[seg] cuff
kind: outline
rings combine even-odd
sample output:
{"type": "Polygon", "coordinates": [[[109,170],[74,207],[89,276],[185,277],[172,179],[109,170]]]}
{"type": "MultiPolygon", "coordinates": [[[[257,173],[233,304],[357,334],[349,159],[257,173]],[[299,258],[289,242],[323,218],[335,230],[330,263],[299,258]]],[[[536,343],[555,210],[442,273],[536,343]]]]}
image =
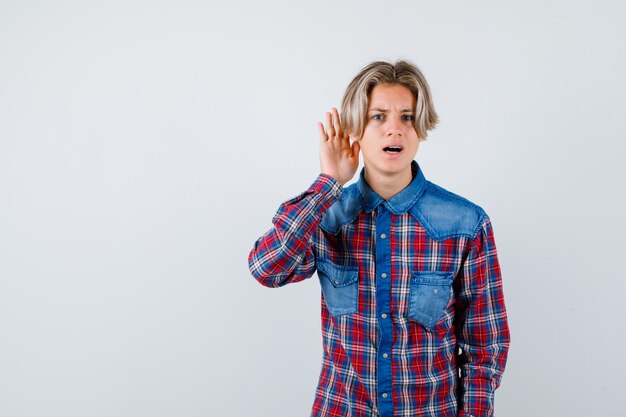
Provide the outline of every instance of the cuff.
{"type": "Polygon", "coordinates": [[[337,199],[341,198],[343,192],[343,188],[340,182],[336,179],[328,174],[320,173],[310,187],[310,190],[318,192],[324,194],[328,193],[329,194],[337,199]]]}

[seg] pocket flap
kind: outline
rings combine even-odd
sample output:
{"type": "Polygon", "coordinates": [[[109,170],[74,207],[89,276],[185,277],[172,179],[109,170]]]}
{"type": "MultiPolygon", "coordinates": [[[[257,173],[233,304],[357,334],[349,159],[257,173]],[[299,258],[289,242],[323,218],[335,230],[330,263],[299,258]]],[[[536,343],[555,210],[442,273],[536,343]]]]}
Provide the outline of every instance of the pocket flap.
{"type": "Polygon", "coordinates": [[[449,272],[431,271],[414,271],[411,275],[412,281],[420,284],[429,285],[450,285],[453,280],[453,273],[449,272]]]}
{"type": "Polygon", "coordinates": [[[324,278],[329,280],[333,287],[338,288],[344,287],[354,283],[358,280],[358,267],[354,266],[338,265],[329,261],[318,261],[317,266],[318,271],[324,278]]]}

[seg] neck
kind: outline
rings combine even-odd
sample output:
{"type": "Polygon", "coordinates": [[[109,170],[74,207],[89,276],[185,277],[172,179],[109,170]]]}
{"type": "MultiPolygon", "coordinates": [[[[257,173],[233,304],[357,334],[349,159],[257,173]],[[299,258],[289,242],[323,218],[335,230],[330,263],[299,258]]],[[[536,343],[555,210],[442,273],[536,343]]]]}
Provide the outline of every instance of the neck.
{"type": "Polygon", "coordinates": [[[369,187],[377,194],[385,200],[389,200],[409,185],[413,179],[411,166],[399,173],[388,174],[377,172],[370,172],[370,170],[365,169],[364,177],[369,187]]]}

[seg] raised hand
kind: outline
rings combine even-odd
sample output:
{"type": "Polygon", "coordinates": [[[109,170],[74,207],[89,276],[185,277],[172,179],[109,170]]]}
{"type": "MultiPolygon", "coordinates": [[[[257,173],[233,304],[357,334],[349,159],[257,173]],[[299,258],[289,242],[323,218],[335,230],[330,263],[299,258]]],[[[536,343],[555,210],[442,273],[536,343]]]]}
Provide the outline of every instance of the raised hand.
{"type": "Polygon", "coordinates": [[[330,175],[340,182],[342,186],[350,180],[354,175],[358,167],[359,161],[360,143],[355,140],[350,146],[350,136],[342,129],[339,116],[337,109],[333,107],[331,112],[326,112],[326,130],[322,123],[318,122],[320,134],[320,162],[321,172],[330,175]]]}

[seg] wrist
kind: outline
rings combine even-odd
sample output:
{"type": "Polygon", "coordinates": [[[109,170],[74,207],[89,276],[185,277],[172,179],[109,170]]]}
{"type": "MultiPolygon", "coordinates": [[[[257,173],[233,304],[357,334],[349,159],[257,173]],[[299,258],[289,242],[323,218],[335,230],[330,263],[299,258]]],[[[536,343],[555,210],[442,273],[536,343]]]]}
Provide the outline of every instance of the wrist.
{"type": "Polygon", "coordinates": [[[322,171],[321,173],[335,180],[336,181],[343,187],[347,181],[342,181],[338,176],[331,173],[326,172],[322,171]]]}

